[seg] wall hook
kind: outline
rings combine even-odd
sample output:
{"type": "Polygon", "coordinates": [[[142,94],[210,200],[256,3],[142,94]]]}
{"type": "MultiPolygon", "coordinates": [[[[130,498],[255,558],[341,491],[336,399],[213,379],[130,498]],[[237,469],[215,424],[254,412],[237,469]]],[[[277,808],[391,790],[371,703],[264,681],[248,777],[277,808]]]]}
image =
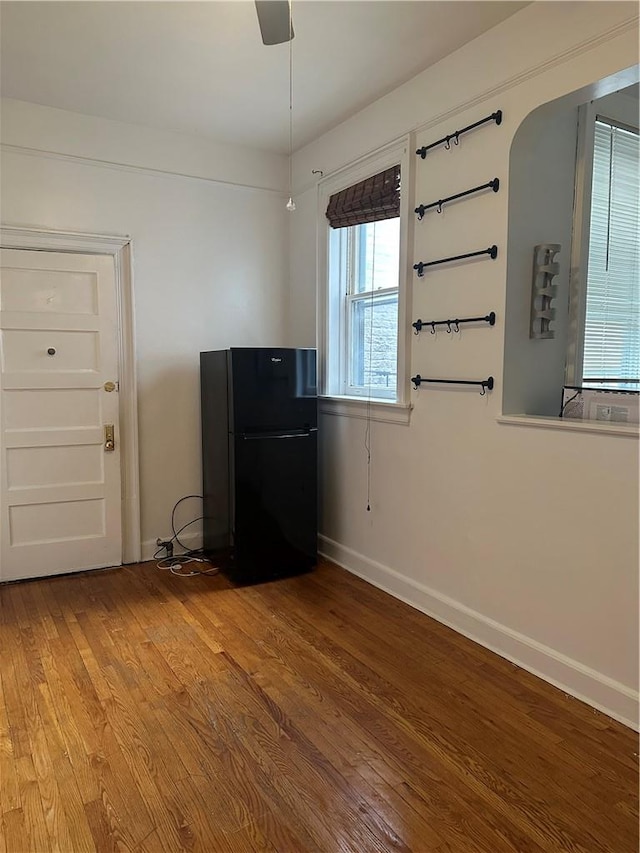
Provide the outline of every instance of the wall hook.
{"type": "Polygon", "coordinates": [[[485,397],[487,389],[491,391],[494,387],[494,380],[493,376],[489,376],[486,380],[481,381],[481,391],[480,395],[485,397]]]}
{"type": "Polygon", "coordinates": [[[324,173],[323,170],[314,169],[316,170],[311,170],[311,173],[314,175],[319,175],[322,177],[324,173]]]}
{"type": "Polygon", "coordinates": [[[436,335],[435,325],[435,321],[432,321],[431,326],[432,326],[430,334],[436,335]]]}
{"type": "Polygon", "coordinates": [[[444,147],[446,150],[450,150],[451,149],[450,140],[451,137],[449,136],[448,135],[445,139],[445,143],[444,147]]]}
{"type": "Polygon", "coordinates": [[[443,203],[442,200],[438,201],[437,212],[437,213],[441,214],[443,212],[442,207],[442,206],[443,203]]]}
{"type": "Polygon", "coordinates": [[[459,324],[459,320],[457,319],[453,320],[455,328],[454,331],[457,333],[461,332],[460,331],[459,324]]]}
{"type": "Polygon", "coordinates": [[[451,321],[448,320],[447,323],[447,334],[451,334],[452,331],[451,326],[451,321]]]}
{"type": "Polygon", "coordinates": [[[456,131],[454,135],[454,143],[456,146],[459,145],[459,131],[456,131]]]}

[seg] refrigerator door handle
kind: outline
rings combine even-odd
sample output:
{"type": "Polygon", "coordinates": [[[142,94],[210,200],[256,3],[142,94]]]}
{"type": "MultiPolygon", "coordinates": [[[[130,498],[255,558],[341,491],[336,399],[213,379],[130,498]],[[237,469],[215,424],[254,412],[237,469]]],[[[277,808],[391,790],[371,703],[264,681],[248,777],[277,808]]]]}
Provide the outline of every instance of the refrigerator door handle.
{"type": "Polygon", "coordinates": [[[317,432],[317,428],[310,428],[312,429],[297,432],[283,433],[269,433],[241,434],[241,438],[244,440],[254,440],[277,439],[309,438],[313,433],[317,432]]]}

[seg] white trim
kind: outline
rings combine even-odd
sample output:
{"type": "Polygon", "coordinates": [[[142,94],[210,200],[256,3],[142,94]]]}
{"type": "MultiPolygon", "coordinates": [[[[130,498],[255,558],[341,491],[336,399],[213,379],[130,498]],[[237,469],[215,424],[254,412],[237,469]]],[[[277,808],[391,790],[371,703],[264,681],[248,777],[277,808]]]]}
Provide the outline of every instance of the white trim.
{"type": "Polygon", "coordinates": [[[2,248],[27,250],[111,255],[114,259],[114,265],[118,314],[118,343],[120,366],[120,416],[122,493],[122,557],[123,563],[140,561],[141,549],[140,518],[136,362],[131,240],[130,236],[88,234],[77,232],[66,232],[16,226],[0,225],[0,244],[2,248]]]}
{"type": "Polygon", "coordinates": [[[378,400],[369,401],[362,397],[357,398],[320,396],[318,400],[320,413],[330,415],[356,418],[380,422],[404,425],[409,425],[413,406],[409,403],[386,402],[378,400]]]}
{"type": "MultiPolygon", "coordinates": [[[[477,94],[409,127],[405,133],[413,135],[420,134],[471,109],[479,107],[514,88],[546,72],[625,34],[637,28],[639,16],[635,14],[607,30],[580,42],[552,57],[515,74],[498,84],[490,86],[477,94]]],[[[615,90],[638,83],[637,66],[632,66],[606,76],[615,80],[615,90]]],[[[295,187],[295,194],[301,194],[319,182],[313,180],[295,187]]],[[[393,139],[362,155],[361,160],[388,145],[395,144],[393,139]]],[[[348,166],[343,165],[336,168],[335,174],[348,166]]],[[[589,88],[588,84],[581,88],[589,88]]]]}
{"type": "Polygon", "coordinates": [[[633,425],[616,424],[598,421],[563,418],[550,418],[542,416],[520,414],[518,415],[501,415],[496,418],[497,422],[502,424],[516,426],[588,433],[601,434],[605,435],[638,439],[640,435],[640,427],[633,425]]]}
{"type": "Polygon", "coordinates": [[[578,106],[578,116],[576,162],[569,282],[569,330],[565,374],[565,384],[572,385],[580,384],[582,380],[582,371],[586,309],[586,286],[588,263],[594,145],[595,113],[593,102],[578,106]]]}
{"type": "Polygon", "coordinates": [[[398,572],[324,536],[320,536],[320,550],[324,556],[363,579],[535,675],[633,729],[638,730],[638,692],[531,638],[493,620],[459,602],[402,575],[398,572]]]}
{"type": "MultiPolygon", "coordinates": [[[[575,58],[637,27],[639,18],[638,13],[607,30],[582,41],[554,56],[513,75],[499,84],[483,91],[476,96],[448,109],[413,128],[416,133],[421,133],[469,109],[492,99],[517,86],[575,58]]],[[[620,81],[616,88],[620,88],[637,82],[637,73],[628,68],[607,76],[614,76],[620,81]],[[626,71],[630,71],[628,77],[626,71]]]]}
{"type": "Polygon", "coordinates": [[[1,224],[0,229],[0,245],[4,248],[61,252],[72,252],[90,254],[105,254],[114,255],[132,241],[129,235],[102,235],[79,232],[69,232],[41,229],[25,226],[13,226],[1,224]]]}
{"type": "Polygon", "coordinates": [[[273,187],[256,185],[218,179],[207,176],[145,166],[105,160],[99,158],[65,153],[44,149],[35,148],[7,143],[0,143],[0,150],[21,154],[28,156],[78,163],[90,166],[171,178],[201,181],[227,187],[255,192],[264,192],[274,194],[284,198],[287,194],[284,190],[273,187]]]}

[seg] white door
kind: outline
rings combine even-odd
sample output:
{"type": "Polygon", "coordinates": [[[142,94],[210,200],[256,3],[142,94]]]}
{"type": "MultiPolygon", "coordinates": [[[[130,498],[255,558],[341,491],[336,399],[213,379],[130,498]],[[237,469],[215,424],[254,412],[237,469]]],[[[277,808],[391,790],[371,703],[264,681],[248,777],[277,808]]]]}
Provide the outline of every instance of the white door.
{"type": "Polygon", "coordinates": [[[16,250],[0,251],[0,582],[122,564],[122,542],[118,400],[118,327],[114,267],[112,256],[16,250]],[[113,447],[105,440],[108,425],[113,426],[113,447]]]}

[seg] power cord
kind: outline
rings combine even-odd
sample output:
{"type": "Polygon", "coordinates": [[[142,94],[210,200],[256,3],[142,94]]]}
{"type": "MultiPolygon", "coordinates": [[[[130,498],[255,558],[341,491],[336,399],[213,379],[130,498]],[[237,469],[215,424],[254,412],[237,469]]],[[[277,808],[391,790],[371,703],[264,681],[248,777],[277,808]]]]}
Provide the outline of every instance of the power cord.
{"type": "Polygon", "coordinates": [[[169,571],[173,574],[180,577],[193,577],[199,575],[213,575],[219,573],[220,568],[212,566],[208,569],[191,569],[185,572],[183,568],[192,563],[199,563],[203,564],[207,561],[203,559],[186,555],[180,555],[173,558],[167,558],[156,563],[157,568],[164,571],[169,571]]]}
{"type": "Polygon", "coordinates": [[[179,533],[191,524],[203,519],[204,515],[197,518],[180,528],[180,530],[176,533],[175,524],[175,512],[180,504],[189,499],[195,499],[204,500],[202,495],[191,494],[180,498],[173,507],[171,515],[171,523],[173,538],[187,553],[191,550],[179,540],[179,533]]]}
{"type": "Polygon", "coordinates": [[[216,574],[220,571],[219,567],[212,566],[208,569],[198,569],[183,571],[183,567],[193,563],[205,564],[209,561],[203,556],[203,549],[189,549],[179,538],[180,533],[189,526],[204,519],[203,514],[184,524],[176,532],[175,523],[175,515],[177,507],[183,502],[191,498],[203,500],[202,495],[186,495],[179,499],[174,506],[171,513],[172,538],[163,543],[154,554],[153,559],[157,559],[162,550],[167,550],[167,545],[172,547],[174,541],[183,549],[184,553],[179,555],[170,554],[155,564],[157,568],[164,571],[169,571],[173,574],[180,577],[193,577],[199,575],[211,575],[216,574]]]}
{"type": "Polygon", "coordinates": [[[581,388],[576,391],[576,393],[564,402],[559,413],[559,417],[562,418],[565,410],[567,406],[581,394],[583,389],[581,388]]]}

